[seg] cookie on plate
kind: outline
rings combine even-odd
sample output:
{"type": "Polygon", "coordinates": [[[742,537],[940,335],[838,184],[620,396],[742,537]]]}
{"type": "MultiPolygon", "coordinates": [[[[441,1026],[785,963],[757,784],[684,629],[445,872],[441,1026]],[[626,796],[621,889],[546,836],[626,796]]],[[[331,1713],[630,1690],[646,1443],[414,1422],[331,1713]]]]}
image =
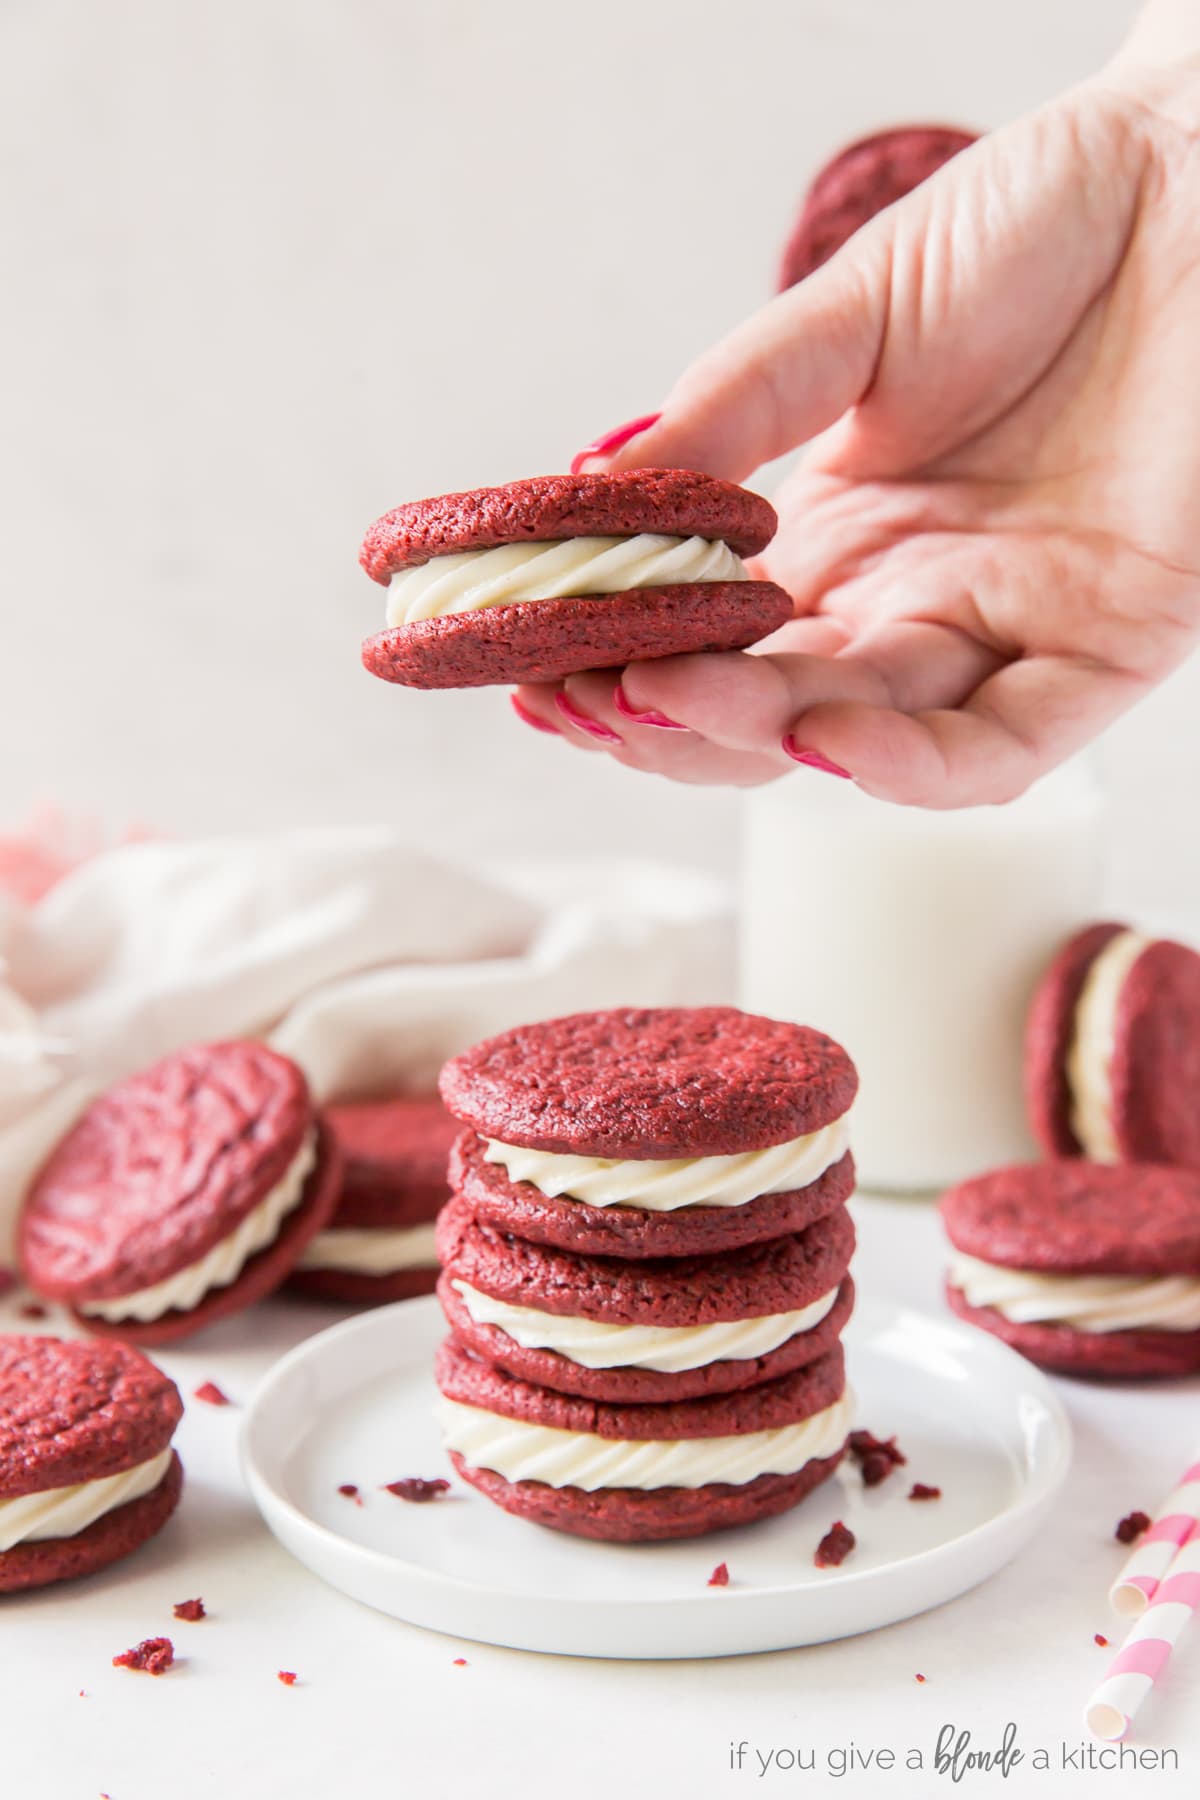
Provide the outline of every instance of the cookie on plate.
{"type": "Polygon", "coordinates": [[[340,1180],[340,1156],[330,1134],[313,1111],[304,1077],[295,1064],[259,1042],[239,1041],[200,1046],[176,1053],[114,1087],[92,1103],[50,1157],[26,1194],[19,1226],[19,1257],[28,1284],[39,1296],[68,1303],[79,1322],[93,1333],[153,1344],[174,1341],[261,1298],[281,1284],[307,1244],[332,1215],[340,1180]]]}
{"type": "Polygon", "coordinates": [[[674,654],[743,648],[774,631],[792,615],[791,600],[775,583],[753,579],[742,560],[763,550],[776,530],[776,514],[767,500],[730,483],[691,471],[648,469],[615,473],[546,476],[408,503],[383,516],[367,533],[360,560],[369,576],[388,589],[386,629],[364,642],[363,661],[370,672],[386,680],[422,689],[556,681],[570,673],[674,654]]]}
{"type": "Polygon", "coordinates": [[[175,1384],[140,1353],[126,1345],[27,1335],[0,1335],[0,1592],[17,1591],[89,1574],[131,1553],[164,1526],[178,1502],[183,1470],[170,1442],[183,1410],[175,1384]]]}
{"type": "Polygon", "coordinates": [[[1032,1130],[1050,1156],[1086,1156],[1093,1161],[1159,1163],[1200,1170],[1200,955],[1180,943],[1147,937],[1111,921],[1090,927],[1069,939],[1052,963],[1035,995],[1027,1026],[1025,1060],[1026,1097],[1032,1130]]]}
{"type": "Polygon", "coordinates": [[[433,1292],[438,1272],[434,1220],[448,1197],[447,1162],[458,1128],[436,1095],[329,1105],[323,1115],[342,1153],[342,1187],[330,1223],[308,1243],[289,1279],[288,1288],[310,1296],[350,1304],[377,1304],[433,1292]]]}
{"type": "Polygon", "coordinates": [[[800,1232],[720,1255],[638,1260],[580,1255],[515,1238],[476,1217],[469,1201],[459,1196],[443,1211],[437,1234],[443,1269],[437,1292],[457,1342],[509,1374],[563,1392],[621,1404],[679,1400],[742,1389],[813,1362],[835,1346],[854,1303],[848,1268],[854,1247],[854,1228],[844,1206],[800,1232]]]}
{"type": "Polygon", "coordinates": [[[525,1240],[591,1254],[639,1259],[725,1252],[802,1230],[839,1209],[854,1192],[855,1172],[850,1148],[846,1114],[797,1141],[735,1156],[660,1161],[561,1156],[488,1140],[469,1129],[457,1140],[450,1158],[450,1185],[468,1199],[477,1218],[525,1240]]]}
{"type": "Polygon", "coordinates": [[[501,1231],[574,1251],[639,1259],[732,1250],[805,1228],[839,1208],[854,1189],[847,1116],[857,1088],[855,1067],[840,1046],[818,1031],[721,1007],[628,1009],[583,1014],[522,1026],[482,1043],[445,1065],[440,1084],[447,1107],[469,1128],[455,1147],[450,1177],[480,1217],[501,1231]]]}
{"type": "Polygon", "coordinates": [[[434,1372],[442,1395],[441,1423],[450,1458],[461,1477],[511,1514],[580,1536],[617,1541],[647,1541],[689,1537],[748,1523],[787,1510],[833,1473],[844,1451],[852,1410],[840,1344],[804,1368],[738,1392],[662,1404],[614,1405],[567,1395],[511,1377],[450,1339],[439,1350],[434,1372]]]}
{"type": "Polygon", "coordinates": [[[783,255],[778,282],[780,292],[792,286],[829,260],[859,228],[888,206],[902,198],[975,140],[975,134],[945,126],[902,126],[879,132],[853,143],[824,166],[810,185],[783,255]]]}
{"type": "Polygon", "coordinates": [[[1073,1159],[1004,1168],[962,1183],[944,1196],[940,1209],[953,1252],[947,1278],[948,1303],[959,1316],[988,1330],[1044,1367],[1084,1375],[1142,1377],[1183,1376],[1200,1368],[1200,1177],[1179,1169],[1141,1165],[1108,1165],[1073,1159]]]}

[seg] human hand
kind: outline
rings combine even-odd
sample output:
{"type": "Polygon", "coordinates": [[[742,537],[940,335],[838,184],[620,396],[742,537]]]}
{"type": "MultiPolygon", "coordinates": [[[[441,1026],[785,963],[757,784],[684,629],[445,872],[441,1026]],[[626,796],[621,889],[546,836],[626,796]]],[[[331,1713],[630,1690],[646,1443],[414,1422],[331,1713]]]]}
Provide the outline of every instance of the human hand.
{"type": "Polygon", "coordinates": [[[1200,631],[1200,439],[1194,409],[1200,371],[1200,75],[1142,62],[1134,46],[1095,78],[980,142],[859,232],[831,262],[761,310],[684,374],[652,426],[595,467],[685,466],[738,480],[802,443],[808,449],[777,497],[780,531],[755,568],[793,594],[797,618],[752,652],[677,657],[601,672],[518,691],[519,708],[575,743],[679,780],[747,785],[776,777],[796,758],[848,774],[870,794],[936,808],[1007,800],[1096,735],[1186,658],[1200,631]],[[573,713],[600,726],[603,741],[570,722],[573,713]],[[651,713],[683,729],[635,721],[651,713]]]}

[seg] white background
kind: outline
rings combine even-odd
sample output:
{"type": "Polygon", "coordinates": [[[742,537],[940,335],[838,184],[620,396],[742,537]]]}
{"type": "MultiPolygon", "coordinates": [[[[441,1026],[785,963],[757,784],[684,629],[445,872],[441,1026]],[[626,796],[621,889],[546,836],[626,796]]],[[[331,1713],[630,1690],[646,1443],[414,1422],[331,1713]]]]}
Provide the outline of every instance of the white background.
{"type": "MultiPolygon", "coordinates": [[[[41,796],[169,830],[386,817],[429,844],[647,847],[711,866],[726,854],[736,798],[673,788],[536,737],[513,721],[500,694],[412,695],[373,681],[358,666],[358,640],[381,621],[382,594],[355,566],[362,528],[387,506],[430,492],[559,468],[594,433],[655,404],[685,360],[765,298],[796,197],[820,160],[855,134],[900,119],[998,123],[1092,69],[1119,38],[1131,0],[903,0],[611,0],[587,8],[549,0],[253,0],[205,6],[146,0],[6,0],[0,11],[1,456],[0,822],[41,796]]],[[[1116,851],[1123,889],[1179,901],[1200,881],[1200,847],[1171,827],[1172,807],[1196,786],[1198,666],[1118,733],[1116,851]]]]}

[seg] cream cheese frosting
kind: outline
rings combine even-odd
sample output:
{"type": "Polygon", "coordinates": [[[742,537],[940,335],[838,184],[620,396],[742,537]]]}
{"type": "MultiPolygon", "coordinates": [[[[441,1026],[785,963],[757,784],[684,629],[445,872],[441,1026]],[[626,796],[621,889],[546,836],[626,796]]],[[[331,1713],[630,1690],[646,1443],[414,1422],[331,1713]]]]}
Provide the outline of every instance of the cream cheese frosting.
{"type": "Polygon", "coordinates": [[[694,1205],[729,1207],[744,1205],[763,1195],[810,1186],[849,1149],[849,1114],[845,1115],[820,1130],[777,1146],[736,1155],[670,1160],[614,1160],[550,1153],[488,1140],[484,1160],[503,1166],[511,1181],[528,1181],[547,1196],[574,1198],[592,1206],[631,1206],[646,1210],[667,1212],[694,1205]]]}
{"type": "Polygon", "coordinates": [[[637,1368],[674,1373],[729,1359],[748,1359],[765,1355],[798,1334],[812,1329],[831,1311],[838,1293],[835,1288],[804,1308],[788,1312],[687,1327],[665,1327],[601,1321],[570,1315],[555,1315],[500,1300],[482,1293],[460,1278],[452,1281],[474,1323],[496,1326],[525,1349],[548,1349],[590,1369],[637,1368]]]}
{"type": "Polygon", "coordinates": [[[1133,931],[1124,931],[1109,940],[1090,967],[1075,1010],[1072,1038],[1065,1063],[1071,1102],[1070,1126],[1085,1155],[1095,1162],[1114,1163],[1121,1159],[1114,1128],[1111,1082],[1111,1067],[1115,1044],[1117,1015],[1122,987],[1133,966],[1151,940],[1133,931]]]}
{"type": "Polygon", "coordinates": [[[972,1307],[989,1307],[1015,1323],[1059,1323],[1084,1332],[1103,1333],[1146,1328],[1174,1332],[1200,1331],[1200,1278],[1185,1275],[1167,1276],[1056,1274],[1006,1268],[958,1252],[950,1263],[949,1280],[972,1307]]]}
{"type": "Polygon", "coordinates": [[[311,1130],[279,1182],[240,1222],[235,1230],[212,1247],[202,1258],[149,1287],[111,1298],[80,1301],[77,1310],[82,1314],[114,1321],[133,1319],[142,1322],[154,1320],[171,1310],[191,1310],[210,1289],[232,1285],[249,1259],[276,1239],[284,1219],[300,1202],[306,1182],[316,1160],[316,1132],[311,1130]]]}
{"type": "Polygon", "coordinates": [[[451,614],[531,601],[622,592],[630,589],[715,581],[743,581],[751,579],[744,563],[723,541],[645,533],[629,537],[588,536],[556,541],[527,542],[443,555],[416,567],[394,571],[389,583],[385,623],[393,628],[451,614]]]}
{"type": "Polygon", "coordinates": [[[368,1275],[385,1275],[403,1270],[436,1267],[438,1262],[435,1241],[435,1224],[429,1223],[397,1229],[345,1228],[318,1233],[306,1247],[297,1265],[298,1269],[335,1270],[368,1275]]]}
{"type": "Polygon", "coordinates": [[[614,1439],[517,1420],[443,1398],[439,1413],[447,1448],[459,1453],[469,1466],[493,1470],[507,1481],[536,1480],[557,1488],[571,1486],[590,1492],[605,1488],[631,1488],[646,1491],[669,1486],[696,1488],[715,1482],[745,1484],[764,1474],[792,1474],[810,1461],[831,1455],[844,1444],[853,1417],[854,1397],[848,1388],[834,1405],[793,1424],[762,1431],[716,1437],[642,1441],[614,1439]]]}
{"type": "Polygon", "coordinates": [[[163,1479],[171,1462],[172,1450],[170,1446],[154,1458],[109,1477],[91,1480],[0,1501],[0,1553],[7,1552],[18,1543],[70,1537],[79,1534],[105,1514],[150,1492],[163,1479]]]}

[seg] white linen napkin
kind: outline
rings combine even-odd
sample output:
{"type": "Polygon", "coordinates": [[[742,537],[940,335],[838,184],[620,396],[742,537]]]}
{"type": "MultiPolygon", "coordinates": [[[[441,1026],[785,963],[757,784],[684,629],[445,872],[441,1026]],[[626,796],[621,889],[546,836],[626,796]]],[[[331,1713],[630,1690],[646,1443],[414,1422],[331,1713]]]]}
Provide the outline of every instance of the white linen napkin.
{"type": "Polygon", "coordinates": [[[733,993],[732,923],[723,885],[691,871],[630,862],[534,863],[482,873],[424,857],[383,827],[296,831],[257,837],[131,844],[100,853],[68,875],[34,906],[0,900],[0,1253],[7,1256],[23,1190],[50,1148],[96,1091],[177,1047],[227,1037],[264,1035],[303,1066],[318,1099],[430,1087],[443,1060],[476,1039],[517,1023],[599,1005],[725,1002],[733,993]]]}

